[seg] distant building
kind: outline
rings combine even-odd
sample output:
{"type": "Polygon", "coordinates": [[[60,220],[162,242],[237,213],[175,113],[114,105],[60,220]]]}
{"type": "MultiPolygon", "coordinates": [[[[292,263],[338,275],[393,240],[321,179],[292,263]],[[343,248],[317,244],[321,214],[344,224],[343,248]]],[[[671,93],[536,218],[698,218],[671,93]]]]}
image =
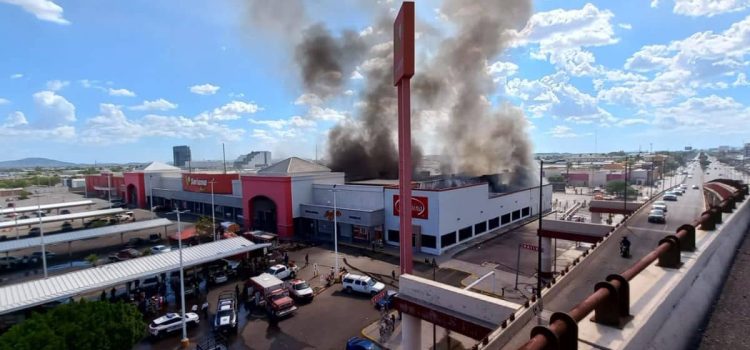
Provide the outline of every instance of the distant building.
{"type": "Polygon", "coordinates": [[[182,146],[173,146],[173,162],[174,166],[180,167],[184,167],[187,163],[191,161],[191,152],[189,146],[184,145],[182,146]]]}
{"type": "Polygon", "coordinates": [[[693,147],[692,149],[692,146],[688,146],[684,147],[684,150],[687,151],[692,151],[693,147]]]}
{"type": "Polygon", "coordinates": [[[244,169],[256,169],[268,167],[271,163],[271,152],[267,151],[253,151],[247,154],[241,155],[234,163],[234,167],[241,170],[244,169]]]}
{"type": "Polygon", "coordinates": [[[746,158],[750,157],[750,143],[746,143],[744,146],[744,157],[746,158]]]}

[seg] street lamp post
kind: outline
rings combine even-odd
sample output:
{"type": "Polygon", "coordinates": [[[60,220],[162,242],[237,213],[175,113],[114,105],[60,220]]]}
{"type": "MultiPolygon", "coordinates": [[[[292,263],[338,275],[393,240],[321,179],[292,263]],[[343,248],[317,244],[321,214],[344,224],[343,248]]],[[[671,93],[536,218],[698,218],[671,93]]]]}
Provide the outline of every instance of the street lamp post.
{"type": "Polygon", "coordinates": [[[337,216],[336,193],[336,184],[334,184],[332,189],[333,195],[333,204],[334,232],[334,238],[335,260],[335,273],[338,274],[340,270],[339,269],[339,259],[337,239],[338,234],[337,233],[337,216]]]}
{"type": "Polygon", "coordinates": [[[151,218],[154,219],[155,217],[153,202],[153,184],[152,175],[154,174],[149,174],[149,202],[151,214],[151,218]]]}
{"type": "Polygon", "coordinates": [[[108,181],[108,188],[107,186],[108,194],[109,207],[110,209],[112,208],[111,193],[111,173],[109,173],[107,177],[108,181]]]}
{"type": "Polygon", "coordinates": [[[215,181],[213,178],[209,183],[211,186],[211,204],[212,224],[212,236],[214,241],[216,241],[217,237],[216,236],[215,215],[214,193],[214,185],[215,181]]]}
{"type": "Polygon", "coordinates": [[[182,213],[189,212],[186,210],[181,212],[179,209],[175,209],[174,213],[176,213],[178,226],[178,232],[177,230],[178,239],[179,261],[180,283],[181,312],[182,314],[182,336],[181,343],[185,349],[189,344],[189,339],[187,338],[186,325],[185,293],[184,276],[183,258],[182,245],[182,230],[180,214],[182,213]]]}
{"type": "MultiPolygon", "coordinates": [[[[432,260],[433,276],[433,281],[436,281],[436,270],[438,267],[438,266],[434,257],[432,260]]],[[[436,325],[433,321],[433,349],[437,349],[436,342],[436,325]]]]}
{"type": "Polygon", "coordinates": [[[46,249],[44,239],[44,235],[43,228],[42,224],[41,207],[39,199],[40,196],[37,191],[36,195],[37,203],[37,207],[38,225],[40,233],[41,248],[43,267],[43,273],[45,280],[48,276],[47,266],[46,257],[47,259],[46,253],[46,249]]]}

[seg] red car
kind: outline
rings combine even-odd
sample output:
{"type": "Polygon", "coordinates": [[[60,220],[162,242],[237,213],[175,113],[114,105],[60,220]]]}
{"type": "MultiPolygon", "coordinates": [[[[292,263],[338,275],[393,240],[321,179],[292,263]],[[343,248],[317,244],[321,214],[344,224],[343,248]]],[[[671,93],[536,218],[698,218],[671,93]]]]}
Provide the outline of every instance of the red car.
{"type": "Polygon", "coordinates": [[[116,262],[121,261],[123,261],[139,257],[143,254],[142,253],[136,249],[128,248],[129,249],[124,249],[115,254],[114,254],[109,257],[110,261],[116,262]]]}

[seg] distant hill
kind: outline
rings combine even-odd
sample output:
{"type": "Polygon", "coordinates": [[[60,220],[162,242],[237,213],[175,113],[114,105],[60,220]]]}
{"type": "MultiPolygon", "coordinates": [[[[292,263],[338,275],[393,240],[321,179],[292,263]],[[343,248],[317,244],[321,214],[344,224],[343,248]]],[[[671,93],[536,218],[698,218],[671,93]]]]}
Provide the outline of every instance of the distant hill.
{"type": "Polygon", "coordinates": [[[44,168],[76,166],[77,164],[59,161],[51,159],[43,158],[24,158],[24,159],[5,161],[0,161],[0,168],[29,168],[40,167],[44,168]]]}

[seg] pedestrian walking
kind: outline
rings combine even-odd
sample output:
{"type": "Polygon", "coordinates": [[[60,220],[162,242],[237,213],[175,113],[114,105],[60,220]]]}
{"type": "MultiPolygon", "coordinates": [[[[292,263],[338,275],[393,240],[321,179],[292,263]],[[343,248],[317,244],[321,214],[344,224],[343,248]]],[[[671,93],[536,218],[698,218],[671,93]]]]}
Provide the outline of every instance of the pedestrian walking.
{"type": "Polygon", "coordinates": [[[396,278],[396,274],[395,270],[392,270],[392,274],[391,274],[392,276],[392,278],[395,282],[396,278]]]}
{"type": "Polygon", "coordinates": [[[239,285],[237,283],[235,286],[235,295],[237,299],[239,299],[240,293],[239,285]]]}
{"type": "Polygon", "coordinates": [[[307,252],[305,255],[305,266],[309,265],[309,256],[307,252]]]}
{"type": "Polygon", "coordinates": [[[284,264],[288,266],[289,264],[289,257],[287,253],[285,251],[284,256],[284,264]]]}
{"type": "Polygon", "coordinates": [[[318,276],[319,274],[319,268],[317,263],[314,263],[313,266],[313,270],[314,276],[318,276]]]}
{"type": "Polygon", "coordinates": [[[395,314],[392,313],[390,317],[391,321],[392,327],[395,328],[396,320],[396,318],[395,314]]]}
{"type": "Polygon", "coordinates": [[[106,301],[106,293],[103,289],[102,292],[100,296],[100,301],[106,301]]]}
{"type": "Polygon", "coordinates": [[[209,302],[206,299],[202,305],[201,310],[203,314],[204,319],[208,319],[209,302]]]}

